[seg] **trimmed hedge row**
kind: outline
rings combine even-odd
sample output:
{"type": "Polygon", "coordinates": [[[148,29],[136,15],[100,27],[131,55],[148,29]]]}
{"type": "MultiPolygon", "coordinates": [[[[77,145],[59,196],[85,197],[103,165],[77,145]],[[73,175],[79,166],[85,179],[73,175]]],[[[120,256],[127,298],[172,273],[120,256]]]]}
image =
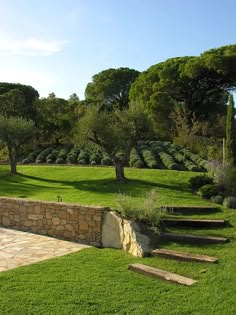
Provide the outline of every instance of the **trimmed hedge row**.
{"type": "MultiPolygon", "coordinates": [[[[177,170],[204,171],[206,168],[207,162],[197,155],[190,152],[190,151],[183,148],[170,142],[152,141],[138,141],[137,145],[131,149],[128,165],[132,167],[141,168],[145,167],[150,168],[177,170]]],[[[97,165],[113,165],[112,161],[107,154],[99,152],[101,151],[85,148],[73,147],[70,145],[61,146],[55,147],[50,147],[37,149],[30,153],[22,162],[23,164],[32,163],[49,163],[64,164],[97,165]]],[[[121,151],[117,153],[116,157],[121,158],[125,154],[121,151]]]]}

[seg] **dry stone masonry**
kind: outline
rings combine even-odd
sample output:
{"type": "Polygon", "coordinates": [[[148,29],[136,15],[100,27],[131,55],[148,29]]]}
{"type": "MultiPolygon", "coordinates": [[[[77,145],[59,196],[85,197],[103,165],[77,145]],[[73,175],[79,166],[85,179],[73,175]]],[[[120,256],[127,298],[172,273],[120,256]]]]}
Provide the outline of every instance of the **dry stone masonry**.
{"type": "Polygon", "coordinates": [[[95,206],[85,206],[74,204],[61,203],[37,201],[14,198],[0,197],[0,225],[4,227],[51,236],[57,238],[69,240],[96,246],[101,246],[102,238],[102,226],[104,213],[110,208],[95,206]]]}

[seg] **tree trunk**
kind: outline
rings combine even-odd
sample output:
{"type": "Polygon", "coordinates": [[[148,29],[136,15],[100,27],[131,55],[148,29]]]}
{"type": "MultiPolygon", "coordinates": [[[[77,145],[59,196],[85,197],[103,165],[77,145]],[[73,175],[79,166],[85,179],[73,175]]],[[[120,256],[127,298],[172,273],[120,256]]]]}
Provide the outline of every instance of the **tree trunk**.
{"type": "Polygon", "coordinates": [[[10,170],[11,174],[15,174],[17,173],[16,166],[17,162],[16,164],[16,158],[14,154],[11,146],[8,146],[9,161],[10,163],[10,170]]]}
{"type": "Polygon", "coordinates": [[[120,163],[116,163],[115,166],[116,176],[116,180],[120,183],[124,183],[126,180],[124,173],[124,166],[120,163]]]}

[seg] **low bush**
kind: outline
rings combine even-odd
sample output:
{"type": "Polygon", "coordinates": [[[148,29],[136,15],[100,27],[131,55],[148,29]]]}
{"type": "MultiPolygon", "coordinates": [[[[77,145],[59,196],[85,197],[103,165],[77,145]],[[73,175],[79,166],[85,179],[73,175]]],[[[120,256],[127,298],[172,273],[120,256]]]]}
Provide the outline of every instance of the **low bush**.
{"type": "Polygon", "coordinates": [[[88,153],[82,150],[81,150],[78,156],[77,160],[78,164],[83,165],[87,165],[89,161],[89,157],[88,153]]]}
{"type": "Polygon", "coordinates": [[[160,156],[161,161],[166,168],[170,170],[178,170],[179,168],[178,164],[175,161],[172,156],[164,152],[160,152],[159,154],[159,158],[160,156]]]}
{"type": "Polygon", "coordinates": [[[102,160],[101,159],[101,164],[104,165],[108,166],[113,165],[113,163],[111,159],[110,159],[108,155],[104,154],[102,160]]]}
{"type": "Polygon", "coordinates": [[[62,158],[57,158],[56,160],[56,164],[64,164],[65,162],[66,161],[62,158]]]}
{"type": "Polygon", "coordinates": [[[226,197],[224,200],[223,205],[228,208],[235,209],[236,209],[236,197],[229,196],[231,197],[226,197]]]}
{"type": "Polygon", "coordinates": [[[213,184],[213,178],[209,177],[205,175],[201,175],[197,176],[190,178],[189,183],[189,185],[192,191],[200,190],[198,189],[205,185],[209,184],[213,184]]]}
{"type": "Polygon", "coordinates": [[[214,184],[208,184],[203,186],[199,189],[198,193],[198,197],[199,196],[204,199],[210,199],[214,196],[218,195],[219,191],[218,186],[214,184]]]}
{"type": "Polygon", "coordinates": [[[36,163],[44,163],[46,161],[46,157],[52,152],[52,148],[50,147],[48,148],[47,148],[41,151],[38,155],[36,159],[36,163]]]}
{"type": "Polygon", "coordinates": [[[145,222],[150,224],[154,226],[160,226],[160,220],[163,214],[163,210],[160,209],[157,205],[157,194],[155,190],[151,191],[142,197],[135,199],[128,195],[119,193],[116,199],[117,209],[121,214],[125,218],[137,221],[145,222]]]}
{"type": "Polygon", "coordinates": [[[129,161],[129,165],[132,167],[140,168],[144,167],[144,164],[136,148],[134,148],[136,147],[132,148],[130,155],[129,161]]]}
{"type": "Polygon", "coordinates": [[[217,204],[223,204],[224,200],[224,199],[221,195],[218,195],[211,197],[211,201],[217,204]]]}
{"type": "Polygon", "coordinates": [[[202,168],[197,166],[196,164],[189,160],[185,160],[184,163],[184,165],[189,171],[200,172],[204,170],[202,168]]]}

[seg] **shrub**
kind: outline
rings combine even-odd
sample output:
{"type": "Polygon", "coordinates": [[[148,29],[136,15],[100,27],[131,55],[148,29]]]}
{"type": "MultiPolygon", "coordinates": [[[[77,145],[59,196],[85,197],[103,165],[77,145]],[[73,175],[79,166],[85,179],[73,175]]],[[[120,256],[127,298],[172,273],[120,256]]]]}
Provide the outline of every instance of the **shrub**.
{"type": "Polygon", "coordinates": [[[22,160],[22,164],[27,164],[31,163],[31,160],[28,158],[26,158],[22,160]]]}
{"type": "Polygon", "coordinates": [[[61,159],[66,160],[67,156],[68,152],[69,154],[70,148],[69,147],[65,147],[61,149],[58,154],[58,158],[63,158],[61,159]]]}
{"type": "Polygon", "coordinates": [[[230,197],[232,196],[225,198],[223,204],[225,207],[233,209],[236,209],[236,197],[230,197]]]}
{"type": "Polygon", "coordinates": [[[67,155],[67,159],[66,159],[68,163],[75,164],[77,162],[78,154],[80,153],[80,149],[78,148],[72,148],[68,154],[67,155]]]}
{"type": "Polygon", "coordinates": [[[101,162],[102,165],[105,165],[110,166],[108,165],[113,165],[113,162],[112,161],[107,154],[104,154],[102,159],[101,162]]]}
{"type": "Polygon", "coordinates": [[[91,165],[99,165],[101,162],[101,156],[99,154],[95,153],[94,153],[92,154],[91,155],[89,161],[91,165]]]}
{"type": "Polygon", "coordinates": [[[236,195],[236,168],[233,168],[231,164],[227,164],[223,165],[220,162],[216,161],[211,161],[208,166],[209,172],[214,178],[216,183],[221,187],[221,189],[225,191],[227,195],[236,195]]]}
{"type": "Polygon", "coordinates": [[[50,147],[45,149],[39,153],[36,159],[36,163],[44,163],[46,159],[46,158],[52,151],[52,147],[51,149],[50,147]]]}
{"type": "Polygon", "coordinates": [[[78,156],[77,161],[80,165],[84,165],[88,164],[89,160],[89,156],[88,156],[87,152],[86,152],[82,150],[81,150],[78,156]]]}
{"type": "Polygon", "coordinates": [[[136,147],[132,148],[129,159],[129,165],[132,167],[140,168],[144,167],[144,164],[136,148],[134,148],[136,147]]]}
{"type": "Polygon", "coordinates": [[[145,163],[148,166],[146,167],[153,168],[159,168],[159,166],[154,154],[153,153],[150,149],[143,149],[142,152],[143,159],[145,163]]]}
{"type": "Polygon", "coordinates": [[[199,189],[198,194],[199,196],[204,199],[209,199],[213,197],[214,196],[216,196],[219,192],[218,186],[214,184],[208,184],[203,186],[199,189]]]}
{"type": "Polygon", "coordinates": [[[220,195],[215,195],[217,196],[213,196],[211,199],[211,201],[217,204],[223,204],[224,198],[220,195]]]}
{"type": "Polygon", "coordinates": [[[64,164],[65,162],[66,161],[62,158],[57,158],[56,160],[56,164],[64,164]]]}
{"type": "Polygon", "coordinates": [[[209,177],[205,175],[199,175],[201,176],[197,176],[190,178],[189,183],[191,190],[193,191],[200,190],[198,189],[205,185],[209,184],[213,184],[213,178],[209,177]]]}
{"type": "Polygon", "coordinates": [[[152,191],[146,194],[142,197],[135,199],[130,196],[121,193],[117,195],[116,201],[117,205],[117,209],[121,214],[125,218],[143,222],[147,222],[154,226],[159,226],[161,217],[163,212],[157,205],[157,195],[156,191],[152,190],[152,191]]]}
{"type": "Polygon", "coordinates": [[[160,152],[159,155],[162,162],[165,167],[170,170],[178,170],[179,168],[178,164],[175,161],[172,156],[164,152],[160,152]]]}

